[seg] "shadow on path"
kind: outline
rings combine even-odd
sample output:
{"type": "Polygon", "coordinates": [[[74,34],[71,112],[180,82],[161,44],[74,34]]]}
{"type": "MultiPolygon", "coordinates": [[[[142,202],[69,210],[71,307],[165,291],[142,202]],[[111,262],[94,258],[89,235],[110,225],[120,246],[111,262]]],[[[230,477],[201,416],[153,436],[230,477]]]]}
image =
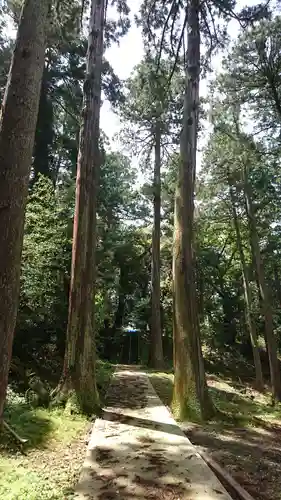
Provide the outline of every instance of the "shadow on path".
{"type": "Polygon", "coordinates": [[[144,419],[137,417],[116,413],[110,411],[104,410],[102,415],[102,419],[105,420],[122,423],[130,426],[141,427],[141,428],[153,430],[180,436],[184,435],[183,434],[178,425],[167,424],[167,423],[153,421],[148,419],[144,419]]]}

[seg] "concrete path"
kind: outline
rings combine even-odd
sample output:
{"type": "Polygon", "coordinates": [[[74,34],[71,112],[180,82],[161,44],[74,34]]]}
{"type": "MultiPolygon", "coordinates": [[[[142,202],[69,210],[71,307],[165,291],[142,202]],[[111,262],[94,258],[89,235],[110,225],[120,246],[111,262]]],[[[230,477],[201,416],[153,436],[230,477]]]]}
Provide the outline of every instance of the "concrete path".
{"type": "Polygon", "coordinates": [[[167,409],[158,398],[146,374],[138,371],[126,370],[116,370],[108,393],[107,404],[102,419],[97,419],[94,424],[80,480],[77,487],[76,500],[161,500],[232,500],[225,490],[176,423],[167,409]]]}

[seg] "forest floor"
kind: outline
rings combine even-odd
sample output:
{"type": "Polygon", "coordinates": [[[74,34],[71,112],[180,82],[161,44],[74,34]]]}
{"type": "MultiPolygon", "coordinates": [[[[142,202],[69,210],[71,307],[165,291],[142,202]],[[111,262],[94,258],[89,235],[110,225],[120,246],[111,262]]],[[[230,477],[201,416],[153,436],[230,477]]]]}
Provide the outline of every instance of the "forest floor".
{"type": "MultiPolygon", "coordinates": [[[[238,360],[228,359],[225,352],[221,355],[207,356],[208,382],[214,402],[219,410],[224,413],[225,418],[203,425],[198,418],[183,425],[184,430],[191,441],[206,452],[232,475],[256,500],[281,500],[281,406],[272,407],[269,393],[261,394],[253,389],[251,370],[245,369],[245,361],[241,365],[238,360]]],[[[84,459],[87,441],[92,423],[80,415],[68,415],[61,409],[53,409],[33,408],[27,404],[24,398],[10,388],[8,402],[5,413],[5,419],[22,437],[30,439],[22,450],[5,434],[0,437],[0,498],[7,500],[62,500],[71,499],[84,459]]],[[[170,372],[161,373],[148,371],[151,382],[162,401],[168,408],[171,404],[173,385],[173,376],[170,372]]],[[[98,371],[99,387],[103,398],[107,389],[112,372],[111,365],[100,363],[98,371]]]]}
{"type": "MultiPolygon", "coordinates": [[[[26,402],[25,398],[9,388],[5,415],[5,419],[21,437],[28,439],[28,443],[21,448],[12,440],[10,435],[2,434],[0,442],[0,498],[7,500],[62,500],[71,499],[74,494],[74,486],[76,485],[85,456],[86,445],[92,424],[87,418],[78,414],[67,414],[64,409],[60,408],[53,409],[33,408],[26,402]]],[[[101,364],[98,370],[99,384],[102,397],[107,389],[113,368],[106,364],[101,364]]]]}
{"type": "MultiPolygon", "coordinates": [[[[223,366],[209,364],[208,368],[212,367],[212,373],[208,373],[208,383],[213,400],[216,406],[223,414],[223,418],[203,425],[199,420],[183,424],[182,428],[193,444],[213,458],[220,465],[247,491],[257,500],[281,500],[281,405],[271,407],[271,398],[269,392],[262,394],[254,390],[251,380],[247,378],[242,380],[240,376],[235,377],[233,372],[219,369],[223,366]]],[[[173,375],[169,373],[149,372],[150,380],[163,403],[170,407],[172,399],[173,383],[173,375]]]]}

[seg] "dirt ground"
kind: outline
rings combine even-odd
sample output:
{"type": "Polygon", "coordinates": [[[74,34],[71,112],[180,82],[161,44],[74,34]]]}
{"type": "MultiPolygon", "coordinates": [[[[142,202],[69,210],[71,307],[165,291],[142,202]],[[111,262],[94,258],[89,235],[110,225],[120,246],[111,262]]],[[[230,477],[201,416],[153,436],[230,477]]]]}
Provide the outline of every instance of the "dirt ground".
{"type": "Polygon", "coordinates": [[[281,425],[268,424],[268,426],[248,428],[235,428],[216,430],[206,429],[196,424],[189,426],[186,433],[190,440],[206,452],[217,462],[228,471],[237,482],[257,500],[281,500],[281,425]]]}
{"type": "MultiPolygon", "coordinates": [[[[221,375],[208,375],[208,383],[213,400],[217,408],[228,415],[225,421],[219,421],[204,425],[198,423],[183,423],[183,429],[190,440],[210,456],[234,478],[256,500],[281,500],[281,409],[280,405],[274,408],[270,404],[270,398],[269,394],[262,395],[253,389],[250,383],[241,384],[220,374],[221,375]]],[[[150,379],[159,395],[168,407],[170,405],[172,396],[173,378],[171,374],[154,374],[150,374],[150,379]]]]}

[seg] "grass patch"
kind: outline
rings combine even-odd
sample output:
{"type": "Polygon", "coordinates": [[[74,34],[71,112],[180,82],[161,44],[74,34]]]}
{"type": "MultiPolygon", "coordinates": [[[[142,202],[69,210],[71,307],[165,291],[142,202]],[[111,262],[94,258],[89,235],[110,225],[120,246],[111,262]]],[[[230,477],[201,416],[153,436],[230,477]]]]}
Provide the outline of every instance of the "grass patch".
{"type": "MultiPolygon", "coordinates": [[[[92,425],[85,415],[77,414],[69,414],[61,407],[47,409],[30,407],[23,396],[18,395],[10,389],[8,395],[5,413],[5,419],[16,431],[21,437],[29,439],[22,451],[5,431],[0,437],[0,498],[7,500],[60,500],[71,499],[74,494],[74,488],[79,476],[84,459],[86,450],[85,436],[92,425]]],[[[101,401],[103,401],[113,370],[111,364],[98,361],[97,366],[97,382],[101,396],[101,401]]]]}
{"type": "Polygon", "coordinates": [[[110,383],[110,381],[115,369],[113,365],[107,362],[101,361],[102,360],[97,360],[96,367],[96,371],[97,385],[99,393],[101,404],[103,404],[107,390],[108,387],[110,383]]]}
{"type": "MultiPolygon", "coordinates": [[[[12,426],[15,431],[22,437],[28,439],[26,446],[27,449],[37,447],[44,444],[49,438],[52,431],[52,423],[49,410],[38,408],[36,409],[31,407],[26,401],[24,397],[14,392],[9,387],[7,395],[7,400],[4,413],[4,417],[8,424],[12,426]]],[[[13,451],[13,445],[17,443],[12,443],[10,434],[4,432],[1,436],[1,444],[0,450],[13,451]]]]}
{"type": "Polygon", "coordinates": [[[211,396],[216,406],[221,414],[222,419],[228,420],[230,424],[242,426],[260,426],[264,425],[268,422],[277,420],[281,420],[281,405],[277,404],[273,407],[271,404],[271,395],[268,391],[262,394],[255,390],[249,385],[233,384],[232,380],[216,377],[215,381],[213,378],[209,382],[209,388],[211,396]]]}
{"type": "Polygon", "coordinates": [[[7,500],[62,500],[66,498],[70,498],[83,461],[85,450],[84,436],[89,424],[86,418],[81,415],[66,415],[63,409],[57,409],[30,408],[20,396],[12,395],[10,390],[5,413],[5,420],[23,437],[28,439],[28,443],[24,447],[24,453],[6,432],[1,435],[0,448],[0,469],[1,473],[0,488],[0,498],[7,500]]]}
{"type": "MultiPolygon", "coordinates": [[[[2,458],[0,461],[0,466],[3,477],[0,484],[0,495],[7,500],[44,500],[60,500],[64,499],[67,492],[71,494],[71,488],[68,487],[69,480],[71,479],[71,475],[66,473],[64,476],[64,480],[60,476],[60,484],[57,482],[57,474],[55,472],[51,478],[47,470],[45,471],[38,468],[35,471],[35,467],[28,468],[24,460],[21,466],[18,460],[14,459],[7,460],[3,463],[2,458]],[[65,486],[63,486],[63,481],[65,481],[65,486]]],[[[71,498],[69,495],[67,498],[71,498]]]]}

